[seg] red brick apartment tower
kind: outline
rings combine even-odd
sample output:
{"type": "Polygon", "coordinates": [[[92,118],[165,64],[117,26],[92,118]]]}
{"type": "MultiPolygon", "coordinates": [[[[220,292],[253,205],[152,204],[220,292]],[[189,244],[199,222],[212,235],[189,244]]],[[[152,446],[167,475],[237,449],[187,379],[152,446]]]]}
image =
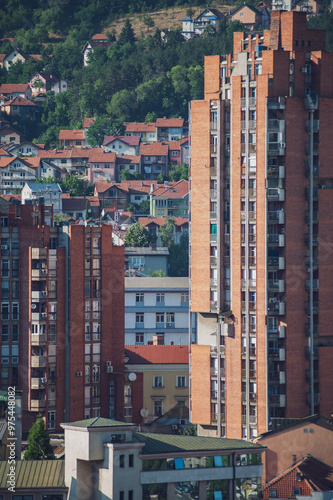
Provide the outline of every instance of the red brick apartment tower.
{"type": "Polygon", "coordinates": [[[333,171],[331,166],[333,146],[329,137],[333,122],[333,54],[325,52],[325,32],[317,30],[306,30],[306,13],[272,11],[271,31],[265,31],[264,36],[235,33],[233,55],[206,57],[205,62],[205,99],[191,103],[191,310],[198,313],[198,345],[191,345],[191,421],[199,424],[200,435],[214,435],[250,439],[269,429],[269,421],[274,418],[296,418],[319,412],[329,416],[333,409],[333,392],[331,388],[331,369],[333,361],[333,342],[330,311],[333,300],[333,220],[333,171]]]}
{"type": "Polygon", "coordinates": [[[44,225],[44,215],[48,207],[32,205],[17,206],[5,204],[0,199],[1,220],[1,389],[14,385],[22,391],[23,430],[28,430],[38,414],[42,412],[49,430],[59,429],[60,423],[97,415],[121,419],[123,415],[124,329],[124,255],[122,247],[112,247],[111,228],[107,226],[97,227],[72,226],[52,227],[44,225]]]}

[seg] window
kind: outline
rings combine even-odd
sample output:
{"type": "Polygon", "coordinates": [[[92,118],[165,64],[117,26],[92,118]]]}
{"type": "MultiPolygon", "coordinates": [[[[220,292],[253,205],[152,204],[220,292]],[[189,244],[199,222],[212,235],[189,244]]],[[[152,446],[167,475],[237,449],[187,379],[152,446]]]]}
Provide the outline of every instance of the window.
{"type": "Polygon", "coordinates": [[[163,293],[157,293],[156,296],[156,303],[164,303],[165,301],[165,294],[163,293]]]}
{"type": "Polygon", "coordinates": [[[4,320],[9,320],[9,304],[7,303],[2,303],[1,308],[1,319],[4,320]]]}
{"type": "Polygon", "coordinates": [[[136,313],[136,324],[140,324],[143,325],[144,323],[144,313],[143,313],[139,312],[141,313],[136,313]]]}
{"type": "Polygon", "coordinates": [[[135,343],[138,344],[144,344],[144,334],[136,334],[136,339],[135,343]]]}
{"type": "Polygon", "coordinates": [[[120,491],[119,494],[119,500],[124,500],[124,491],[120,491]]]}
{"type": "Polygon", "coordinates": [[[160,400],[155,400],[154,403],[154,416],[159,416],[163,414],[163,402],[160,400]]]}
{"type": "Polygon", "coordinates": [[[9,325],[7,324],[2,324],[1,329],[1,342],[2,344],[6,344],[9,343],[9,325]]]}
{"type": "Polygon", "coordinates": [[[56,425],[56,411],[48,411],[48,421],[47,426],[49,430],[55,429],[56,425]]]}
{"type": "Polygon", "coordinates": [[[100,403],[100,386],[93,386],[93,403],[100,403]]]}
{"type": "Polygon", "coordinates": [[[135,455],[131,454],[129,456],[129,467],[133,467],[134,465],[134,456],[135,455]]]}
{"type": "Polygon", "coordinates": [[[119,460],[119,464],[120,468],[124,468],[125,466],[125,456],[123,453],[121,456],[120,454],[119,460]]]}
{"type": "Polygon", "coordinates": [[[9,277],[9,273],[10,265],[9,260],[2,260],[1,265],[1,274],[3,278],[7,278],[9,277]]]}
{"type": "Polygon", "coordinates": [[[159,375],[153,377],[153,387],[158,388],[156,387],[160,388],[163,387],[163,376],[159,375]]]}
{"type": "Polygon", "coordinates": [[[172,151],[172,156],[178,156],[178,151],[172,151]]]}
{"type": "Polygon", "coordinates": [[[93,367],[93,383],[99,383],[100,381],[100,365],[96,364],[94,364],[93,367]]]}
{"type": "Polygon", "coordinates": [[[180,387],[185,388],[186,386],[186,376],[177,376],[177,387],[180,387]]]}
{"type": "Polygon", "coordinates": [[[20,326],[17,324],[13,324],[12,327],[12,340],[13,344],[14,342],[16,343],[18,342],[19,332],[18,327],[20,326]]]}
{"type": "Polygon", "coordinates": [[[292,490],[292,496],[301,495],[301,488],[299,487],[293,487],[292,490]]]}
{"type": "Polygon", "coordinates": [[[164,313],[162,312],[158,312],[160,313],[156,313],[156,323],[163,324],[164,327],[164,313]]]}
{"type": "Polygon", "coordinates": [[[1,227],[8,227],[9,225],[9,221],[8,216],[1,216],[1,220],[0,218],[1,223],[1,227]]]}
{"type": "Polygon", "coordinates": [[[166,316],[166,326],[169,327],[173,327],[175,322],[175,314],[173,313],[167,313],[166,316]]]}
{"type": "Polygon", "coordinates": [[[144,293],[140,292],[142,293],[136,293],[136,303],[142,303],[143,305],[144,299],[144,293]]]}
{"type": "Polygon", "coordinates": [[[181,293],[181,303],[188,303],[189,301],[189,293],[187,292],[183,293],[181,293]]]}

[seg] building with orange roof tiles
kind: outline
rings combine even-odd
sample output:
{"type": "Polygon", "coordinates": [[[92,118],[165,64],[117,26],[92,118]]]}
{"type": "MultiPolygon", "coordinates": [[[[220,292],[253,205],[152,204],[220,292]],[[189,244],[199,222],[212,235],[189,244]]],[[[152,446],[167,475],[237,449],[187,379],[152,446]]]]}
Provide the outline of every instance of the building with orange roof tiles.
{"type": "Polygon", "coordinates": [[[83,130],[60,130],[59,133],[58,140],[59,138],[60,147],[62,147],[66,149],[74,147],[79,148],[84,148],[87,144],[86,145],[85,135],[85,131],[83,130]]]}
{"type": "Polygon", "coordinates": [[[184,132],[184,119],[180,117],[181,118],[172,118],[168,119],[164,117],[165,118],[159,118],[156,120],[157,138],[158,141],[171,141],[180,140],[184,132]]]}
{"type": "Polygon", "coordinates": [[[157,133],[156,124],[154,123],[128,122],[124,124],[125,126],[125,136],[140,136],[142,142],[155,142],[157,139],[157,133]]]}

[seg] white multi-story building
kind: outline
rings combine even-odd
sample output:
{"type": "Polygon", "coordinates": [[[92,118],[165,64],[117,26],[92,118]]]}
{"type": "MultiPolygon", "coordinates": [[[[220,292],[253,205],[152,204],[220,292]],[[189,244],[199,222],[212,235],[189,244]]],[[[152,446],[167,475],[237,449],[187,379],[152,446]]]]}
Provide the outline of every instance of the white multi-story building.
{"type": "MultiPolygon", "coordinates": [[[[159,277],[127,277],[125,281],[125,345],[145,344],[170,345],[189,345],[189,278],[159,277]]],[[[195,315],[191,318],[192,332],[192,341],[195,341],[195,315]]]]}

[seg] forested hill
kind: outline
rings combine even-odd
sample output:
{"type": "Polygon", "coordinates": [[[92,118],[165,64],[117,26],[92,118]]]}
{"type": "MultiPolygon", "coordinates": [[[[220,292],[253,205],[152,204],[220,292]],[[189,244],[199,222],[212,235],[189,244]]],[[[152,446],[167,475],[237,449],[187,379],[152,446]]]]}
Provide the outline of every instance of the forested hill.
{"type": "MultiPolygon", "coordinates": [[[[42,106],[39,118],[36,122],[22,122],[13,124],[31,139],[44,143],[48,148],[57,146],[58,131],[62,128],[81,128],[85,117],[99,117],[102,124],[115,124],[114,131],[124,121],[153,121],[157,117],[187,116],[189,100],[203,98],[203,64],[205,55],[224,54],[231,51],[233,32],[243,30],[242,23],[221,24],[217,32],[208,32],[199,38],[185,42],[177,29],[167,32],[163,42],[160,30],[150,22],[152,10],[164,8],[163,16],[166,26],[172,26],[173,7],[185,6],[188,15],[197,15],[207,6],[193,0],[189,6],[181,0],[6,0],[0,18],[0,38],[15,37],[15,42],[5,41],[0,46],[0,54],[8,54],[15,46],[27,54],[41,54],[41,61],[33,57],[23,64],[19,63],[12,65],[9,72],[0,69],[0,83],[26,83],[34,73],[44,70],[58,77],[67,79],[72,84],[67,92],[49,98],[42,106]],[[82,49],[93,34],[109,31],[109,48],[95,47],[88,66],[84,68],[82,49]],[[134,33],[128,15],[139,17],[147,28],[143,34],[134,33]],[[107,29],[116,18],[124,28],[115,35],[107,29]]],[[[318,16],[309,22],[315,27],[322,23],[331,32],[333,16],[330,12],[320,21],[318,16]]],[[[211,6],[226,11],[227,5],[217,2],[211,6]]]]}

